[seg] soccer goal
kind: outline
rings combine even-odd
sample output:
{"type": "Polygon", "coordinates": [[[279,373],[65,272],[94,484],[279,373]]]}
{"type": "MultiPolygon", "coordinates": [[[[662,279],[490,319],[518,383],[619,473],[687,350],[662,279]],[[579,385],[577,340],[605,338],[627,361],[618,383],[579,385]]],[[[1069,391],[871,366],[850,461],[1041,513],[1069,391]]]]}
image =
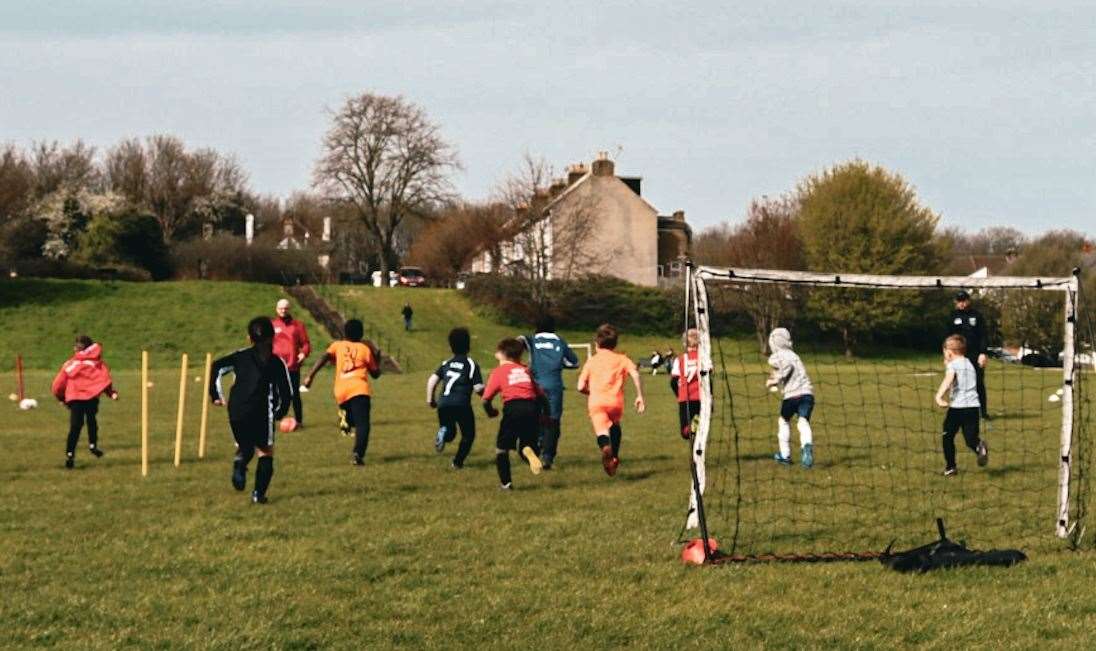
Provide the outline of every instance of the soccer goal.
{"type": "Polygon", "coordinates": [[[933,539],[936,518],[944,518],[952,537],[978,548],[1021,547],[1032,551],[1081,544],[1085,537],[1089,440],[1093,432],[1093,317],[1083,305],[1079,277],[908,277],[697,267],[686,273],[686,322],[700,331],[700,357],[709,374],[702,386],[701,414],[692,444],[693,473],[685,529],[702,531],[719,541],[713,560],[787,559],[808,560],[875,558],[892,543],[900,550],[933,539]],[[941,347],[948,330],[953,298],[959,290],[968,291],[989,324],[987,335],[992,354],[984,370],[989,421],[981,421],[981,436],[989,448],[988,463],[981,467],[960,433],[956,438],[958,473],[945,477],[942,434],[945,411],[933,402],[945,371],[941,347]],[[774,326],[786,326],[813,385],[813,466],[800,465],[796,426],[791,427],[792,464],[774,460],[782,395],[768,387],[767,332],[774,326]]]}

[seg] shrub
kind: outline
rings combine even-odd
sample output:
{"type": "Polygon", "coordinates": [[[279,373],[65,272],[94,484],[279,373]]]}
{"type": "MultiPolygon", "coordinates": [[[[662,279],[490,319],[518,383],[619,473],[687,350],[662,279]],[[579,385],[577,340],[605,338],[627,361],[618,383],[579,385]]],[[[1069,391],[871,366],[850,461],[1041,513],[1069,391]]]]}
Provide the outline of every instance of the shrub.
{"type": "Polygon", "coordinates": [[[76,259],[99,265],[119,265],[130,266],[146,270],[154,280],[162,280],[171,276],[171,261],[169,251],[163,239],[162,229],[154,217],[132,212],[127,212],[116,215],[104,214],[95,216],[88,225],[87,230],[80,235],[76,259]]]}
{"type": "Polygon", "coordinates": [[[175,245],[172,258],[176,277],[182,279],[238,280],[279,284],[294,284],[314,281],[322,276],[323,270],[319,267],[315,253],[308,250],[281,250],[269,244],[257,242],[248,245],[244,239],[228,235],[219,235],[207,240],[192,240],[175,245]]]}

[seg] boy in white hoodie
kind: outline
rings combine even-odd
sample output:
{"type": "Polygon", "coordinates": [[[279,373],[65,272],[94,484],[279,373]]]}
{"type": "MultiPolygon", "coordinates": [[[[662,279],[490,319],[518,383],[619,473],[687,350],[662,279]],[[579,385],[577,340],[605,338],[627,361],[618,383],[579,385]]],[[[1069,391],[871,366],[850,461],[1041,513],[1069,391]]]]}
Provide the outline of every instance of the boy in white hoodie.
{"type": "Polygon", "coordinates": [[[772,388],[783,387],[783,395],[778,422],[778,438],[779,450],[774,456],[775,461],[784,465],[792,464],[790,444],[791,435],[790,424],[793,416],[798,415],[797,429],[799,433],[801,450],[800,460],[802,467],[810,469],[813,465],[813,434],[810,421],[814,406],[813,386],[800,358],[792,349],[792,338],[787,328],[775,328],[769,336],[769,345],[772,352],[768,361],[773,370],[765,385],[772,388]]]}

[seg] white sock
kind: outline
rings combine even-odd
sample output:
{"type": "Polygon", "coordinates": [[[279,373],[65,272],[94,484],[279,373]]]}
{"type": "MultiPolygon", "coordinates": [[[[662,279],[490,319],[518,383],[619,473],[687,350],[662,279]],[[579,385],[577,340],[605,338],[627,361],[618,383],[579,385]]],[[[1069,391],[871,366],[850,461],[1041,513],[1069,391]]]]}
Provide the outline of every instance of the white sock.
{"type": "Polygon", "coordinates": [[[789,422],[780,418],[778,421],[778,439],[780,455],[784,458],[790,458],[790,443],[791,435],[789,422]]]}
{"type": "Polygon", "coordinates": [[[799,418],[797,422],[797,427],[800,437],[800,441],[801,447],[812,444],[813,440],[813,433],[809,421],[799,418]]]}

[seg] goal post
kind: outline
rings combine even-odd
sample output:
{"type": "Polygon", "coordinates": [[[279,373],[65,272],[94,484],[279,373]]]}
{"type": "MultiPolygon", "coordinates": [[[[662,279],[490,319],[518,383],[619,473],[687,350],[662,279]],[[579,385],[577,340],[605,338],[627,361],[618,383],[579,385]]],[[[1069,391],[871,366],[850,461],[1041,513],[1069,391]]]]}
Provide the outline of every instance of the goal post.
{"type": "MultiPolygon", "coordinates": [[[[699,329],[699,356],[707,373],[701,385],[701,414],[690,449],[693,468],[685,529],[711,531],[729,557],[870,557],[882,551],[881,540],[895,538],[911,544],[920,523],[926,537],[934,520],[914,521],[935,509],[961,520],[958,530],[978,537],[983,523],[1002,539],[975,539],[976,544],[1020,544],[1004,536],[1039,535],[1020,526],[1003,526],[998,521],[1016,519],[1047,523],[1054,507],[1054,527],[1031,525],[1046,537],[1069,538],[1075,545],[1082,534],[1087,496],[1074,494],[1083,488],[1084,470],[1078,462],[1079,439],[1092,422],[1077,405],[1091,397],[1077,392],[1084,372],[1077,363],[1078,353],[1093,364],[1091,316],[1083,330],[1085,350],[1077,346],[1082,301],[1079,269],[1069,276],[1024,277],[900,276],[689,266],[685,275],[685,326],[699,329]],[[842,301],[852,294],[888,296],[900,304],[910,291],[920,293],[919,304],[939,303],[947,290],[978,292],[1004,314],[1025,311],[1032,295],[1061,297],[1061,383],[1048,384],[1047,373],[994,361],[993,400],[1003,403],[1001,418],[981,425],[996,465],[975,469],[970,457],[960,457],[960,466],[968,466],[958,479],[941,477],[939,461],[941,410],[933,411],[931,397],[944,374],[939,345],[864,359],[844,357],[823,349],[827,328],[814,324],[797,329],[794,317],[790,329],[809,331],[804,361],[818,393],[814,445],[822,463],[811,469],[777,467],[765,445],[775,449],[778,399],[755,387],[765,381],[766,359],[759,349],[750,350],[749,335],[719,321],[743,323],[741,299],[773,286],[791,303],[842,301]],[[891,527],[893,531],[865,533],[871,527],[891,527]],[[1055,495],[1054,504],[1043,504],[1043,496],[1055,495]]],[[[955,439],[962,456],[964,437],[955,439]]]]}

